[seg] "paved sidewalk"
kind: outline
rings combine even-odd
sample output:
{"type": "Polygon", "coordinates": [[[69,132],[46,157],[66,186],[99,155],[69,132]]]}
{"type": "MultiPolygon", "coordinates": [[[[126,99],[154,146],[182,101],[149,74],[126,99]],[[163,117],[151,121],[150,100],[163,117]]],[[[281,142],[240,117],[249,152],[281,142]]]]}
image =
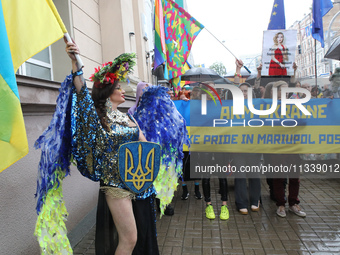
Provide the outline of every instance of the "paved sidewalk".
{"type": "MultiPolygon", "coordinates": [[[[226,221],[219,220],[220,206],[220,196],[218,192],[218,179],[214,178],[211,182],[211,193],[216,217],[215,221],[206,219],[204,214],[205,204],[203,200],[196,200],[193,195],[194,186],[192,182],[188,182],[190,197],[185,202],[180,199],[182,189],[179,185],[179,191],[175,193],[173,204],[175,208],[175,216],[163,216],[157,223],[158,239],[160,252],[164,255],[173,254],[202,254],[206,255],[229,254],[254,254],[258,255],[265,254],[289,254],[293,255],[302,254],[340,254],[340,179],[302,179],[300,189],[301,206],[307,214],[307,218],[301,218],[287,211],[287,218],[276,217],[276,203],[270,200],[266,181],[262,179],[262,206],[260,212],[251,212],[247,215],[242,215],[237,212],[235,205],[233,179],[228,179],[229,189],[229,197],[228,206],[230,213],[230,219],[226,221]]],[[[94,255],[94,237],[95,229],[94,227],[74,249],[74,255],[94,255]]]]}

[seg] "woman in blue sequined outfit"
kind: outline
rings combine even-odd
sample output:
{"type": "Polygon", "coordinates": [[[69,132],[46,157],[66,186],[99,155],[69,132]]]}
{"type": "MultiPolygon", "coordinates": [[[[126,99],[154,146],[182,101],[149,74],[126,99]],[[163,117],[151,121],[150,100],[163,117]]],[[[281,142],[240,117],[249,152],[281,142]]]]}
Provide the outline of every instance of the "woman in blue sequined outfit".
{"type": "MultiPolygon", "coordinates": [[[[113,221],[118,233],[119,241],[115,254],[158,254],[155,226],[145,226],[139,215],[135,217],[134,212],[135,206],[131,200],[145,200],[153,196],[155,192],[153,185],[143,193],[135,195],[129,191],[120,178],[118,171],[118,149],[121,144],[133,141],[146,141],[136,122],[130,114],[124,114],[117,110],[118,105],[125,102],[124,95],[125,91],[121,88],[119,81],[123,80],[134,64],[135,54],[122,54],[112,62],[106,63],[95,71],[97,72],[91,77],[94,83],[91,99],[82,77],[82,71],[78,70],[74,53],[79,53],[78,47],[73,43],[67,42],[66,51],[72,62],[74,92],[72,102],[71,122],[72,130],[72,153],[77,163],[78,170],[85,176],[94,181],[100,181],[101,190],[105,192],[106,201],[112,216],[113,221]],[[152,234],[152,247],[148,247],[138,226],[154,230],[152,234]],[[146,253],[145,249],[152,250],[146,253]],[[138,230],[138,243],[137,240],[137,228],[138,230]]],[[[155,225],[155,219],[147,222],[155,225]]],[[[152,209],[153,199],[148,204],[152,209]]],[[[109,254],[110,251],[106,250],[104,254],[109,254]]]]}

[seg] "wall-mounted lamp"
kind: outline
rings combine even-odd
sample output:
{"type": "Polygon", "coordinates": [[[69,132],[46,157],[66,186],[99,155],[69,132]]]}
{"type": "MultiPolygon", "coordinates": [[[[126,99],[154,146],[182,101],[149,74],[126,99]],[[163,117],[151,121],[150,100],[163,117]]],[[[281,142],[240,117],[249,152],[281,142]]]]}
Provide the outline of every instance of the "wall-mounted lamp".
{"type": "Polygon", "coordinates": [[[146,50],[146,59],[150,58],[150,54],[154,52],[153,48],[152,50],[148,52],[146,50]]]}

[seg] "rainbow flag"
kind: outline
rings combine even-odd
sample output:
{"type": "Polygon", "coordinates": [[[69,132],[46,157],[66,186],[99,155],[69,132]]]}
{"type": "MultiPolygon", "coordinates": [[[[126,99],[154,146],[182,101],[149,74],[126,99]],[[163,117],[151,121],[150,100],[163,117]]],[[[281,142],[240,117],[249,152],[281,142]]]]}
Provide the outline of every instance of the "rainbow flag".
{"type": "Polygon", "coordinates": [[[155,59],[154,68],[166,61],[165,77],[168,73],[168,79],[177,78],[172,81],[173,85],[175,89],[176,94],[180,88],[180,79],[178,77],[185,73],[187,69],[185,64],[191,49],[192,44],[199,33],[204,27],[180,6],[171,0],[155,0],[155,59]]]}
{"type": "MultiPolygon", "coordinates": [[[[164,22],[164,18],[163,13],[162,0],[155,0],[155,14],[154,19],[155,41],[155,45],[154,49],[155,53],[154,68],[155,69],[160,65],[165,62],[166,62],[166,48],[165,43],[164,22]]],[[[166,79],[168,79],[168,72],[165,64],[164,77],[166,79]]]]}
{"type": "MultiPolygon", "coordinates": [[[[167,66],[169,74],[169,79],[174,79],[172,78],[178,77],[185,73],[185,64],[190,52],[193,42],[200,32],[204,27],[204,26],[195,19],[187,12],[172,0],[163,0],[164,6],[163,12],[164,16],[164,26],[165,36],[166,52],[167,66]]],[[[175,84],[175,92],[177,93],[180,88],[179,83],[175,84]]]]}
{"type": "Polygon", "coordinates": [[[15,73],[22,63],[53,43],[63,36],[63,31],[53,11],[54,6],[51,0],[0,0],[0,80],[0,172],[11,165],[18,160],[25,156],[28,152],[28,144],[18,90],[15,77],[15,73]]]}

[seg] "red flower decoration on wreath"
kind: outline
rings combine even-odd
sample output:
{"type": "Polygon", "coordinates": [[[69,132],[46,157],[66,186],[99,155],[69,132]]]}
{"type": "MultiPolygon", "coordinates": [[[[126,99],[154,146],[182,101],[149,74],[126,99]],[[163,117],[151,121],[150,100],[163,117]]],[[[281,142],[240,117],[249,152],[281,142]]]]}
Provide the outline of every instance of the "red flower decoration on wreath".
{"type": "Polygon", "coordinates": [[[108,83],[112,83],[113,84],[117,78],[117,75],[114,73],[110,73],[109,71],[106,75],[105,79],[108,83]]]}

